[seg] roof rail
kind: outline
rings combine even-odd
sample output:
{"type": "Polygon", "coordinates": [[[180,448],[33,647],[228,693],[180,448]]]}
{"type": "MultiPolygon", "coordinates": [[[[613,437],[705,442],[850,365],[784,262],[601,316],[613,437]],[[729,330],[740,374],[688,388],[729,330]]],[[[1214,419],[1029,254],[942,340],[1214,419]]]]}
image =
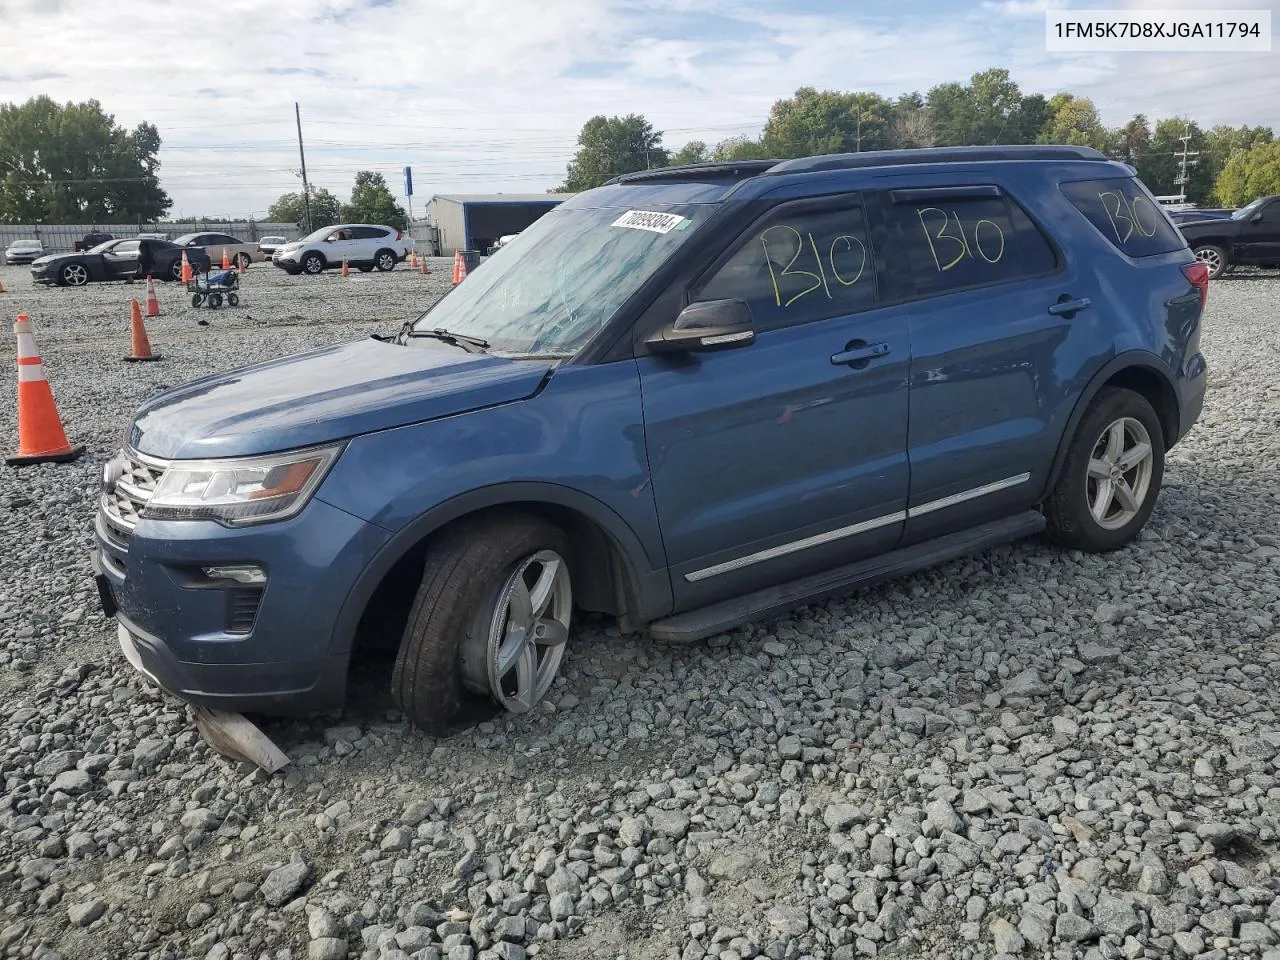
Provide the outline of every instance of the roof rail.
{"type": "Polygon", "coordinates": [[[1057,145],[1005,145],[1001,146],[957,146],[913,149],[868,151],[856,153],[831,154],[781,161],[770,167],[766,173],[773,175],[828,170],[847,169],[904,164],[918,164],[981,161],[1034,160],[1069,160],[1108,161],[1108,157],[1095,149],[1083,146],[1057,145]]]}
{"type": "Polygon", "coordinates": [[[641,182],[670,179],[710,177],[718,179],[725,178],[741,178],[760,174],[768,171],[780,162],[776,159],[768,159],[685,164],[642,170],[619,175],[607,181],[604,185],[641,182]]]}

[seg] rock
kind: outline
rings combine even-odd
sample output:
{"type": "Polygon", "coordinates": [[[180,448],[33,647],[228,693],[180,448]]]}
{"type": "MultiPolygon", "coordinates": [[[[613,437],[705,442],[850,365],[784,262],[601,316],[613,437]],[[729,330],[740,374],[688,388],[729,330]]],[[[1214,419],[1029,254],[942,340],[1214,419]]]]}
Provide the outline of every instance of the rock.
{"type": "Polygon", "coordinates": [[[1095,923],[1103,933],[1118,937],[1124,937],[1142,930],[1142,923],[1132,902],[1128,899],[1114,894],[1104,889],[1099,895],[1093,911],[1093,918],[1095,923]]]}
{"type": "Polygon", "coordinates": [[[678,810],[663,810],[651,808],[648,813],[651,829],[654,835],[674,840],[683,839],[689,830],[690,820],[688,815],[678,810]]]}
{"type": "Polygon", "coordinates": [[[188,910],[185,918],[186,924],[189,928],[194,928],[199,926],[212,917],[216,911],[214,905],[206,901],[201,901],[192,905],[188,910]]]}
{"type": "Polygon", "coordinates": [[[576,907],[574,897],[567,892],[562,892],[552,895],[549,907],[552,920],[565,920],[574,914],[576,907]]]}
{"type": "Polygon", "coordinates": [[[73,926],[88,927],[102,916],[106,910],[106,904],[100,900],[93,900],[86,903],[72,905],[68,910],[68,917],[73,926]]]}
{"type": "Polygon", "coordinates": [[[618,833],[619,841],[629,847],[644,847],[649,837],[649,823],[642,817],[627,817],[622,820],[618,833]]]}
{"type": "Polygon", "coordinates": [[[1084,917],[1073,913],[1064,913],[1057,916],[1055,926],[1055,934],[1059,939],[1069,943],[1090,940],[1098,937],[1098,931],[1094,924],[1084,917]]]}
{"type": "Polygon", "coordinates": [[[1183,931],[1174,933],[1172,938],[1176,948],[1182,957],[1192,958],[1204,951],[1205,946],[1203,938],[1194,931],[1183,931]]]}
{"type": "Polygon", "coordinates": [[[423,926],[411,926],[395,935],[394,940],[397,946],[406,953],[413,954],[431,945],[433,938],[433,930],[423,926]]]}
{"type": "Polygon", "coordinates": [[[139,741],[133,752],[132,768],[144,773],[155,771],[172,750],[172,744],[168,739],[146,738],[139,741]]]}
{"type": "Polygon", "coordinates": [[[308,946],[307,954],[308,960],[346,960],[348,953],[348,945],[346,940],[335,937],[325,937],[312,940],[308,946]]]}
{"type": "Polygon", "coordinates": [[[950,833],[959,833],[963,827],[963,822],[950,803],[941,799],[930,802],[925,808],[927,821],[941,834],[950,833]]]}
{"type": "Polygon", "coordinates": [[[1038,904],[1025,903],[1022,907],[1017,930],[1026,941],[1034,945],[1043,947],[1049,944],[1054,934],[1055,913],[1050,906],[1038,904]]]}
{"type": "Polygon", "coordinates": [[[381,842],[380,849],[387,852],[392,852],[408,850],[412,846],[413,833],[408,827],[395,827],[388,831],[381,842]]]}
{"type": "Polygon", "coordinates": [[[1107,647],[1093,643],[1086,643],[1079,646],[1077,651],[1080,661],[1089,665],[1095,665],[1118,660],[1122,652],[1119,648],[1107,647]]]}
{"type": "Polygon", "coordinates": [[[1077,722],[1069,718],[1062,716],[1055,716],[1051,722],[1054,733],[1066,737],[1073,738],[1079,734],[1079,726],[1077,722]]]}
{"type": "Polygon", "coordinates": [[[870,859],[873,864],[892,865],[894,861],[894,847],[892,839],[883,833],[878,833],[871,839],[870,848],[870,859]]]}
{"type": "Polygon", "coordinates": [[[544,848],[539,854],[535,861],[533,870],[536,875],[545,878],[551,877],[556,868],[556,851],[552,848],[544,848]]]}
{"type": "Polygon", "coordinates": [[[866,822],[865,815],[859,806],[846,803],[837,803],[826,806],[823,815],[824,822],[831,831],[843,831],[853,824],[866,822]]]}
{"type": "Polygon", "coordinates": [[[1134,611],[1132,605],[1122,604],[1100,603],[1095,610],[1094,619],[1098,624],[1118,624],[1127,616],[1132,615],[1134,611]]]}
{"type": "Polygon", "coordinates": [[[1205,757],[1199,757],[1194,761],[1193,768],[1193,775],[1200,779],[1212,779],[1215,775],[1215,771],[1212,764],[1205,757]]]}
{"type": "Polygon", "coordinates": [[[797,760],[801,758],[803,750],[799,737],[789,735],[780,738],[777,745],[778,755],[784,760],[797,760]]]}
{"type": "Polygon", "coordinates": [[[272,871],[261,886],[259,892],[267,903],[272,906],[279,906],[291,899],[300,891],[310,876],[310,869],[306,863],[299,860],[295,860],[281,866],[272,871]]]}
{"type": "Polygon", "coordinates": [[[1265,946],[1275,945],[1280,939],[1274,931],[1267,924],[1256,921],[1241,922],[1237,937],[1242,943],[1250,943],[1265,946]]]}
{"type": "Polygon", "coordinates": [[[310,912],[308,919],[308,933],[312,940],[336,937],[340,932],[338,923],[329,911],[322,909],[315,909],[310,912]]]}
{"type": "Polygon", "coordinates": [[[56,776],[50,785],[50,791],[60,791],[67,794],[76,795],[86,792],[92,788],[92,780],[89,774],[79,769],[65,770],[56,776]]]}
{"type": "Polygon", "coordinates": [[[496,956],[498,960],[525,960],[526,956],[526,951],[524,947],[515,943],[504,941],[495,945],[493,952],[496,956]]]}
{"type": "Polygon", "coordinates": [[[1025,944],[1023,938],[1011,923],[1003,917],[997,916],[990,921],[989,927],[997,953],[1015,955],[1021,953],[1025,944]]]}
{"type": "Polygon", "coordinates": [[[691,898],[698,899],[706,896],[709,889],[709,884],[696,869],[691,867],[686,873],[685,882],[685,891],[691,898]]]}
{"type": "Polygon", "coordinates": [[[766,914],[766,920],[777,933],[783,936],[798,937],[804,934],[809,928],[809,917],[807,908],[788,905],[778,905],[769,909],[766,914]]]}
{"type": "Polygon", "coordinates": [[[1231,908],[1223,908],[1206,913],[1200,919],[1200,925],[1216,936],[1230,938],[1235,936],[1237,919],[1231,908]]]}
{"type": "Polygon", "coordinates": [[[1029,698],[1043,696],[1048,693],[1048,689],[1035,669],[1026,669],[1019,673],[1007,682],[1001,691],[1005,697],[1024,697],[1029,698]]]}
{"type": "Polygon", "coordinates": [[[559,868],[546,881],[546,887],[548,895],[554,898],[557,894],[566,894],[572,899],[576,899],[581,890],[580,884],[576,876],[571,872],[563,868],[559,868]]]}
{"type": "Polygon", "coordinates": [[[81,751],[73,750],[60,750],[48,754],[36,762],[32,768],[35,775],[42,777],[53,777],[67,771],[73,770],[84,755],[81,751]]]}
{"type": "Polygon", "coordinates": [[[1138,891],[1145,894],[1160,895],[1167,893],[1169,889],[1169,878],[1163,867],[1151,864],[1143,866],[1137,885],[1138,891]]]}
{"type": "Polygon", "coordinates": [[[1197,837],[1208,842],[1217,850],[1221,850],[1229,846],[1239,838],[1239,833],[1236,827],[1225,823],[1210,822],[1199,825],[1195,830],[1197,837]]]}
{"type": "Polygon", "coordinates": [[[738,853],[724,853],[712,859],[708,867],[710,874],[717,878],[735,881],[744,880],[755,873],[756,868],[754,859],[746,854],[738,853]]]}

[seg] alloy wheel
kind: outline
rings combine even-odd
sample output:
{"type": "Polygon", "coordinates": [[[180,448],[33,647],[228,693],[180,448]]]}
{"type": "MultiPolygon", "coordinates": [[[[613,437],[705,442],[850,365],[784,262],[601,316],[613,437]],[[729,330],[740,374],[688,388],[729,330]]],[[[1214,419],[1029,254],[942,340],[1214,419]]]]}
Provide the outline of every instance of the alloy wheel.
{"type": "Polygon", "coordinates": [[[1090,512],[1095,522],[1104,529],[1115,530],[1127,525],[1140,511],[1149,493],[1154,463],[1151,439],[1145,426],[1134,417],[1122,417],[1107,426],[1096,441],[1089,461],[1086,491],[1090,512]]]}

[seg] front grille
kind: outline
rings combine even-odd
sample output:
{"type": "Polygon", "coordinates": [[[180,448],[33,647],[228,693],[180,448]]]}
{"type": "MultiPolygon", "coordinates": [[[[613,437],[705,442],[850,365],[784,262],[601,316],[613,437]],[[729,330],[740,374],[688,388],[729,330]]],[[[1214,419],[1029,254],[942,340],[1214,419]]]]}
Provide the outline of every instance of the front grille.
{"type": "Polygon", "coordinates": [[[116,475],[114,484],[104,484],[101,508],[104,531],[111,542],[120,547],[126,547],[143,510],[153,494],[167,466],[165,462],[139,454],[126,447],[109,464],[107,470],[116,475]]]}

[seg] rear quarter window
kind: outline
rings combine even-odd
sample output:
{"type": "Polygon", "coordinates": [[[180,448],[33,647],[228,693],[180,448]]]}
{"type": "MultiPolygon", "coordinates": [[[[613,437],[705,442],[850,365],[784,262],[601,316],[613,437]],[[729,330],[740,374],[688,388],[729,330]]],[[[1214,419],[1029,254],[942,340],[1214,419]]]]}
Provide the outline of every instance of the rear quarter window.
{"type": "Polygon", "coordinates": [[[1066,197],[1115,248],[1132,257],[1144,257],[1168,253],[1185,248],[1186,244],[1181,234],[1136,178],[1108,178],[1061,183],[1061,190],[1066,197]]]}

